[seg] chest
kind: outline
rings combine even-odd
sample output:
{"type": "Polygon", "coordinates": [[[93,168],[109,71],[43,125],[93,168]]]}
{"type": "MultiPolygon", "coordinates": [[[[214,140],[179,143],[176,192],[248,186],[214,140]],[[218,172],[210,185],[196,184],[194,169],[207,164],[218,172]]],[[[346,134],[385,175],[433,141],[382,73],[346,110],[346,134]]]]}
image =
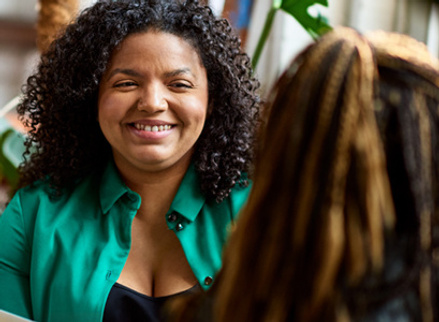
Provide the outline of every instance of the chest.
{"type": "Polygon", "coordinates": [[[143,294],[154,297],[161,297],[170,295],[181,292],[190,288],[197,284],[197,280],[191,268],[181,244],[174,231],[170,230],[166,224],[165,215],[158,217],[160,220],[151,221],[141,217],[134,218],[131,230],[131,247],[128,257],[121,273],[118,279],[118,283],[129,287],[143,294]]]}
{"type": "Polygon", "coordinates": [[[129,203],[118,202],[104,215],[99,206],[81,209],[77,207],[70,211],[64,210],[57,211],[49,216],[46,211],[42,216],[37,215],[32,227],[34,231],[29,237],[33,246],[30,256],[30,279],[34,318],[38,320],[51,321],[98,321],[102,319],[102,314],[111,288],[120,277],[124,277],[123,268],[128,268],[127,272],[141,272],[141,282],[147,282],[144,294],[171,294],[189,288],[198,282],[203,288],[207,288],[221,265],[221,254],[231,216],[218,216],[207,207],[202,209],[193,222],[185,221],[183,217],[172,223],[167,222],[164,230],[152,229],[156,235],[138,239],[144,232],[133,224],[137,209],[129,203]],[[156,245],[144,246],[151,244],[151,239],[162,241],[156,245]],[[71,220],[82,213],[81,220],[71,220]],[[178,228],[181,221],[183,229],[178,228]]]}

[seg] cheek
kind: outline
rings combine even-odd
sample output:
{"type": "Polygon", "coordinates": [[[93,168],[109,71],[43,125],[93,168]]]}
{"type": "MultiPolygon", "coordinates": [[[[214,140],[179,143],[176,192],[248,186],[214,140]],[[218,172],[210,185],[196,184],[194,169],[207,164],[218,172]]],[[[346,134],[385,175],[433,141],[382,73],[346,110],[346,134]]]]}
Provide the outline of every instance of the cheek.
{"type": "Polygon", "coordinates": [[[97,106],[97,118],[99,123],[101,123],[102,119],[102,116],[105,112],[105,108],[107,105],[107,98],[105,94],[106,93],[101,93],[101,90],[98,97],[97,106]]]}
{"type": "Polygon", "coordinates": [[[109,141],[114,131],[114,127],[113,125],[117,118],[116,110],[112,106],[112,100],[107,100],[104,96],[98,100],[97,115],[97,119],[100,128],[106,139],[109,141]]]}
{"type": "Polygon", "coordinates": [[[208,111],[208,107],[206,106],[201,106],[194,114],[194,120],[196,121],[197,127],[199,129],[200,133],[201,131],[204,126],[207,116],[208,111]]]}
{"type": "Polygon", "coordinates": [[[208,107],[208,103],[206,99],[201,98],[197,97],[198,98],[193,98],[185,100],[180,101],[178,105],[179,105],[178,111],[174,110],[179,116],[186,125],[190,124],[193,130],[197,128],[203,127],[207,116],[208,107]]]}
{"type": "Polygon", "coordinates": [[[118,115],[118,111],[117,107],[118,105],[116,100],[112,97],[106,96],[104,95],[100,97],[98,101],[97,116],[99,123],[112,121],[110,120],[112,119],[116,119],[118,115]]]}
{"type": "Polygon", "coordinates": [[[210,101],[209,103],[207,92],[206,95],[201,98],[197,103],[199,103],[195,106],[198,106],[197,111],[197,116],[200,122],[202,123],[201,126],[204,126],[204,124],[208,115],[209,115],[211,106],[210,101]]]}

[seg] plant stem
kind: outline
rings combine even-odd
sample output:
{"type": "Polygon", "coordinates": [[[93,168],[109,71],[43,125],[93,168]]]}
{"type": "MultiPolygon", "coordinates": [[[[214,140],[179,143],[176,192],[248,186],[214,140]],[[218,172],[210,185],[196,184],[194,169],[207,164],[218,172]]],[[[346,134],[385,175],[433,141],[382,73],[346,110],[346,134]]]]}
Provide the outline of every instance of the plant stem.
{"type": "Polygon", "coordinates": [[[273,22],[275,14],[278,9],[278,7],[277,6],[273,6],[268,13],[265,22],[263,29],[256,48],[253,56],[252,61],[253,69],[255,69],[263,49],[266,41],[270,32],[273,22]]]}

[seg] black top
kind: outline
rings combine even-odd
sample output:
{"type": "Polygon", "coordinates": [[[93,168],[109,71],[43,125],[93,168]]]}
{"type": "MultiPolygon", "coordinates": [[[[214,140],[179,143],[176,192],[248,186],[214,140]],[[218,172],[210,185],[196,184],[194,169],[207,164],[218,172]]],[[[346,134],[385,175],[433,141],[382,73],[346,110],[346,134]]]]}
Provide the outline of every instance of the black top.
{"type": "Polygon", "coordinates": [[[151,297],[140,293],[121,284],[115,283],[111,290],[107,300],[104,313],[103,322],[121,322],[141,321],[148,322],[160,322],[165,321],[163,309],[165,303],[168,299],[177,297],[189,292],[195,291],[199,288],[198,284],[188,290],[168,296],[158,297],[151,297]]]}

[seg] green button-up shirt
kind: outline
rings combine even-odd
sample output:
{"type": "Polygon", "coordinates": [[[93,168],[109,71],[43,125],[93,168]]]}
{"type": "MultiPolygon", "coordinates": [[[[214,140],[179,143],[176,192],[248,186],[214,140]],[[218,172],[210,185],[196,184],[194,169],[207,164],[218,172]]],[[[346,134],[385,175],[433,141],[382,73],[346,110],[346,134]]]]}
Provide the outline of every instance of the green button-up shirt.
{"type": "MultiPolygon", "coordinates": [[[[118,174],[114,164],[110,163],[103,173],[91,175],[72,190],[55,199],[49,199],[47,184],[42,183],[19,190],[15,195],[0,219],[0,309],[39,321],[101,321],[109,292],[121,273],[130,250],[132,221],[141,203],[140,196],[125,185],[118,174]]],[[[203,288],[208,288],[221,265],[222,248],[227,238],[229,225],[246,201],[250,188],[235,187],[228,198],[221,203],[207,201],[201,193],[196,172],[191,165],[185,176],[166,216],[168,227],[173,230],[179,239],[191,268],[203,288]]]]}

